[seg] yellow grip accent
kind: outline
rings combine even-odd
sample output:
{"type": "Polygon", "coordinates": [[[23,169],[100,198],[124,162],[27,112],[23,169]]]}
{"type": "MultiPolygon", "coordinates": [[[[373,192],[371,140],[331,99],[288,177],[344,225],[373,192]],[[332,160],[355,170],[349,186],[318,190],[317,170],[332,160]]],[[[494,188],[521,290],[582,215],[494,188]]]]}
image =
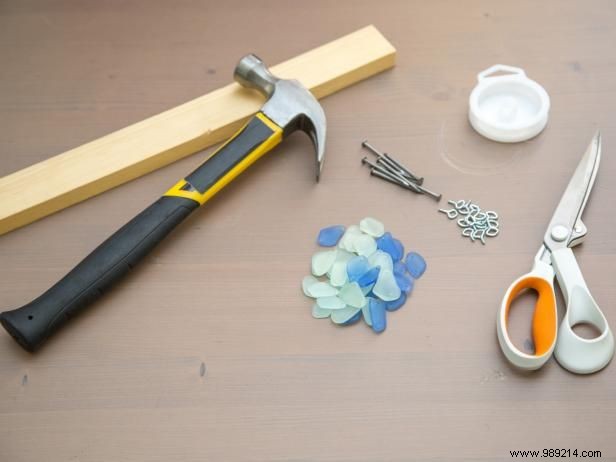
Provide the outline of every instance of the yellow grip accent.
{"type": "MultiPolygon", "coordinates": [[[[173,196],[191,199],[202,205],[210,199],[257,160],[276,146],[282,141],[283,129],[268,118],[263,113],[259,112],[254,116],[274,132],[268,138],[256,147],[231,169],[203,193],[196,190],[184,179],[180,180],[163,195],[167,196],[173,196]]],[[[231,138],[210,156],[210,158],[214,156],[230,142],[242,133],[244,126],[231,138]]]]}

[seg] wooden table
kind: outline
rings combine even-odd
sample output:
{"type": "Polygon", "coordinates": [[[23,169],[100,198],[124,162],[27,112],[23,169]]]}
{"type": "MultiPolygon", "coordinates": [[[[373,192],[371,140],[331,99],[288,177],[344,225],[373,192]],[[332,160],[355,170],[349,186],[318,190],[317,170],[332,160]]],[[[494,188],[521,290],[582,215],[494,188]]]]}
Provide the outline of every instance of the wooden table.
{"type": "MultiPolygon", "coordinates": [[[[0,461],[165,461],[302,460],[506,461],[512,450],[554,448],[602,451],[602,460],[616,460],[616,365],[591,376],[572,376],[552,360],[539,373],[515,372],[502,357],[495,335],[495,314],[506,285],[529,268],[551,213],[596,128],[602,129],[604,150],[601,168],[585,217],[590,236],[575,252],[592,292],[614,327],[616,320],[614,269],[616,262],[616,215],[611,208],[616,189],[616,116],[616,7],[612,1],[329,2],[82,1],[24,1],[0,3],[0,175],[4,175],[227,84],[238,57],[253,50],[269,62],[278,62],[373,22],[399,50],[397,68],[323,100],[329,132],[326,164],[321,184],[314,185],[310,141],[298,134],[185,223],[129,277],[34,355],[23,352],[3,330],[0,334],[0,461]],[[310,317],[310,303],[300,292],[318,229],[333,223],[351,224],[368,215],[380,218],[408,247],[424,254],[430,266],[403,310],[390,314],[388,331],[378,336],[362,325],[343,329],[310,317]],[[504,146],[480,138],[466,122],[467,100],[478,72],[496,62],[521,66],[550,92],[552,109],[548,128],[536,140],[504,146]],[[457,226],[438,213],[436,203],[373,179],[360,164],[360,141],[366,137],[425,176],[427,185],[448,199],[471,199],[502,214],[502,234],[484,247],[461,238],[457,226]]],[[[205,158],[201,153],[0,238],[0,308],[20,307],[57,281],[89,251],[205,158]]],[[[525,302],[512,321],[524,341],[530,310],[525,302]]]]}

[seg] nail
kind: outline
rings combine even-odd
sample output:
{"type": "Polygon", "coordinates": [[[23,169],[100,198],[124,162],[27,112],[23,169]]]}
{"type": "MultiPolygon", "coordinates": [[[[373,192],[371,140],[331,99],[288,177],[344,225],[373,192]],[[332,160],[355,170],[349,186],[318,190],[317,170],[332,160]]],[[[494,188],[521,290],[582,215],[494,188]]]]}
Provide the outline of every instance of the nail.
{"type": "Polygon", "coordinates": [[[368,143],[367,139],[361,142],[363,148],[364,147],[368,149],[373,152],[373,153],[379,157],[383,157],[383,153],[382,153],[379,151],[369,143],[368,143]]]}
{"type": "Polygon", "coordinates": [[[398,168],[404,172],[404,174],[414,181],[420,185],[422,184],[424,179],[423,177],[419,177],[415,174],[409,170],[407,168],[392,157],[389,154],[385,153],[384,156],[386,158],[391,162],[398,168]]]}
{"type": "Polygon", "coordinates": [[[371,175],[374,176],[378,177],[389,182],[397,185],[402,188],[407,189],[406,185],[401,184],[399,181],[392,177],[388,175],[383,173],[375,168],[371,168],[371,175]]]}
{"type": "Polygon", "coordinates": [[[402,182],[396,177],[392,175],[387,171],[377,166],[372,168],[371,173],[373,175],[395,184],[407,190],[409,190],[419,194],[422,194],[417,185],[410,183],[406,182],[402,182]]]}
{"type": "Polygon", "coordinates": [[[417,188],[423,193],[431,197],[437,201],[437,202],[441,200],[442,194],[438,193],[436,193],[430,190],[419,185],[417,185],[417,188]]]}
{"type": "Polygon", "coordinates": [[[362,146],[368,149],[378,157],[383,162],[389,165],[391,170],[395,171],[401,175],[416,183],[420,186],[423,182],[423,177],[419,177],[405,167],[400,163],[393,158],[388,154],[379,151],[366,140],[362,141],[362,146]]]}
{"type": "Polygon", "coordinates": [[[414,192],[420,194],[422,194],[418,186],[413,183],[407,182],[409,181],[402,180],[400,176],[393,175],[391,172],[378,166],[374,166],[372,170],[380,173],[379,177],[383,178],[384,176],[393,182],[406,189],[414,192]]]}
{"type": "Polygon", "coordinates": [[[380,171],[384,174],[389,176],[395,179],[399,183],[404,186],[418,193],[422,193],[420,187],[403,176],[396,171],[391,170],[384,165],[379,163],[380,158],[377,160],[377,164],[372,163],[365,158],[361,160],[362,162],[371,166],[378,171],[380,171]]]}
{"type": "Polygon", "coordinates": [[[387,157],[387,154],[382,153],[375,148],[369,143],[365,139],[362,143],[362,146],[368,149],[377,156],[377,163],[381,163],[394,173],[400,174],[401,176],[405,176],[406,174],[404,170],[400,168],[393,162],[387,157]]]}
{"type": "Polygon", "coordinates": [[[398,175],[410,181],[414,181],[411,179],[406,177],[405,173],[399,169],[389,160],[385,157],[381,157],[377,158],[377,164],[381,165],[386,169],[390,171],[394,174],[398,175]]]}

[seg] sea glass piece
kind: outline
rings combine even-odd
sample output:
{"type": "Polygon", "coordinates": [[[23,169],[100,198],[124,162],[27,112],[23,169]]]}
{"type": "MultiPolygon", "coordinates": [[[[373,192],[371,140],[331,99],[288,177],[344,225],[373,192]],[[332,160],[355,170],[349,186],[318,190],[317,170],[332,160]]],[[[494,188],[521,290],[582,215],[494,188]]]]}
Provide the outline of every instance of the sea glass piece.
{"type": "Polygon", "coordinates": [[[407,273],[406,265],[400,261],[394,263],[393,271],[394,275],[403,275],[407,273]]]}
{"type": "Polygon", "coordinates": [[[312,257],[312,272],[314,276],[322,276],[326,274],[330,269],[335,261],[336,255],[336,250],[335,249],[315,253],[312,257]]]}
{"type": "Polygon", "coordinates": [[[368,299],[368,302],[362,307],[361,311],[365,322],[368,326],[372,326],[372,322],[370,314],[370,299],[368,299]]]}
{"type": "Polygon", "coordinates": [[[371,267],[379,266],[381,270],[385,270],[393,271],[394,264],[391,256],[387,253],[381,250],[377,250],[375,253],[370,256],[368,260],[371,267]]]}
{"type": "Polygon", "coordinates": [[[348,282],[347,269],[347,265],[345,262],[335,261],[332,267],[330,274],[330,284],[335,287],[341,287],[348,282]]]}
{"type": "Polygon", "coordinates": [[[309,276],[305,276],[302,281],[302,288],[303,292],[306,296],[311,297],[311,296],[308,290],[310,286],[311,286],[319,282],[316,278],[310,275],[309,276]]]}
{"type": "Polygon", "coordinates": [[[328,296],[326,297],[317,298],[317,303],[320,308],[333,310],[337,310],[344,309],[346,306],[345,302],[341,300],[338,296],[328,296]]]}
{"type": "Polygon", "coordinates": [[[358,310],[353,317],[352,317],[341,325],[346,326],[354,324],[361,319],[362,315],[362,311],[360,310],[358,310]]]}
{"type": "Polygon", "coordinates": [[[374,253],[377,249],[376,241],[373,237],[366,234],[362,234],[356,238],[353,242],[355,253],[359,254],[357,255],[368,257],[374,253]]]}
{"type": "Polygon", "coordinates": [[[313,298],[318,298],[325,297],[334,296],[338,294],[338,289],[326,282],[318,282],[310,286],[308,290],[309,295],[313,298]]]}
{"type": "Polygon", "coordinates": [[[371,268],[358,279],[357,282],[361,288],[363,287],[371,285],[375,283],[378,277],[380,271],[380,267],[376,266],[371,268]]]}
{"type": "Polygon", "coordinates": [[[362,287],[361,286],[362,292],[363,293],[365,297],[366,296],[371,292],[373,287],[374,287],[374,284],[370,284],[370,285],[362,287]]]}
{"type": "Polygon", "coordinates": [[[343,249],[349,252],[354,252],[354,242],[357,237],[362,235],[361,231],[357,225],[350,225],[347,229],[338,243],[338,247],[343,249]]]}
{"type": "Polygon", "coordinates": [[[353,318],[357,313],[362,311],[358,308],[351,307],[347,307],[339,310],[332,311],[331,315],[331,319],[334,323],[339,324],[343,324],[353,318]]]}
{"type": "Polygon", "coordinates": [[[391,233],[385,232],[381,237],[377,239],[377,248],[387,253],[391,256],[393,261],[398,261],[401,257],[399,254],[399,249],[395,243],[391,233]]]}
{"type": "Polygon", "coordinates": [[[339,247],[336,251],[336,253],[335,262],[339,262],[346,263],[351,259],[357,256],[353,253],[340,248],[339,247]]]}
{"type": "Polygon", "coordinates": [[[396,280],[396,282],[398,286],[403,293],[407,294],[411,292],[413,288],[413,279],[409,276],[405,274],[401,275],[399,275],[395,274],[394,276],[396,280]]]}
{"type": "Polygon", "coordinates": [[[365,303],[365,297],[359,285],[355,281],[347,284],[341,288],[339,294],[339,298],[350,307],[361,308],[365,303]]]}
{"type": "Polygon", "coordinates": [[[375,285],[372,290],[373,293],[384,301],[392,301],[398,299],[401,293],[401,289],[397,284],[396,280],[392,271],[386,270],[381,270],[375,285]]]}
{"type": "Polygon", "coordinates": [[[361,231],[369,235],[377,238],[383,235],[385,230],[383,223],[375,219],[370,217],[366,217],[360,221],[359,227],[361,231]]]}
{"type": "Polygon", "coordinates": [[[370,265],[368,259],[363,256],[355,256],[347,262],[347,273],[349,282],[354,282],[358,280],[362,276],[370,269],[370,265]]]}
{"type": "Polygon", "coordinates": [[[370,316],[372,325],[371,326],[374,332],[380,333],[384,331],[386,327],[386,314],[385,303],[382,301],[374,298],[370,298],[369,303],[370,316]]]}
{"type": "Polygon", "coordinates": [[[317,239],[317,243],[321,246],[328,247],[332,247],[336,245],[339,241],[345,231],[345,227],[342,225],[335,225],[321,229],[318,235],[317,239]]]}
{"type": "Polygon", "coordinates": [[[421,277],[424,273],[427,267],[425,260],[421,255],[415,252],[409,252],[406,257],[406,266],[408,271],[413,278],[417,279],[421,277]]]}
{"type": "Polygon", "coordinates": [[[396,300],[388,302],[386,302],[386,310],[389,311],[395,311],[402,307],[405,303],[407,299],[407,295],[403,292],[402,292],[400,297],[396,300]]]}
{"type": "Polygon", "coordinates": [[[312,309],[312,316],[317,319],[326,318],[330,316],[332,312],[332,310],[328,309],[324,309],[320,307],[317,303],[314,303],[312,309]]]}
{"type": "Polygon", "coordinates": [[[396,262],[402,260],[402,259],[404,255],[404,247],[401,241],[395,238],[393,239],[394,247],[396,252],[394,256],[393,254],[392,257],[395,263],[396,262]]]}

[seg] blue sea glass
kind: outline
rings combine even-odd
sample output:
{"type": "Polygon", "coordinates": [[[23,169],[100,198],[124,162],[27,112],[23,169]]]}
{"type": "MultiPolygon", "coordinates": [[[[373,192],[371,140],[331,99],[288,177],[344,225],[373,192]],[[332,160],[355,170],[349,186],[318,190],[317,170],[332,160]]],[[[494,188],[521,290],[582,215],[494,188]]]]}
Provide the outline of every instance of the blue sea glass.
{"type": "Polygon", "coordinates": [[[317,243],[321,246],[328,247],[332,247],[336,245],[344,233],[345,229],[344,225],[335,225],[321,229],[318,235],[317,239],[317,243]]]}
{"type": "Polygon", "coordinates": [[[393,238],[390,232],[385,232],[381,237],[377,239],[377,248],[387,253],[391,256],[394,261],[400,260],[400,258],[395,258],[398,254],[398,250],[395,243],[393,238]]]}
{"type": "Polygon", "coordinates": [[[421,277],[424,273],[427,267],[425,259],[419,254],[415,252],[409,252],[406,257],[406,266],[408,271],[413,278],[417,279],[421,277]]]}
{"type": "Polygon", "coordinates": [[[390,302],[386,302],[386,310],[389,311],[395,311],[402,307],[405,303],[407,298],[407,296],[403,291],[401,295],[397,300],[395,300],[390,302]]]}
{"type": "Polygon", "coordinates": [[[374,332],[379,333],[384,331],[386,327],[386,313],[385,302],[379,299],[371,298],[369,300],[369,306],[370,316],[372,324],[372,328],[374,332]]]}
{"type": "Polygon", "coordinates": [[[394,266],[393,271],[394,275],[405,275],[407,271],[405,264],[400,261],[394,263],[394,266]]]}
{"type": "Polygon", "coordinates": [[[369,271],[370,267],[369,261],[366,257],[362,256],[356,256],[347,261],[347,273],[349,282],[355,282],[359,280],[363,275],[369,271]]]}
{"type": "Polygon", "coordinates": [[[373,267],[365,273],[356,281],[360,287],[365,287],[375,283],[378,277],[380,271],[380,267],[373,267]]]}
{"type": "Polygon", "coordinates": [[[413,288],[413,279],[409,276],[405,274],[401,275],[394,274],[394,278],[395,276],[396,283],[400,289],[404,294],[407,294],[411,292],[413,288]]]}

